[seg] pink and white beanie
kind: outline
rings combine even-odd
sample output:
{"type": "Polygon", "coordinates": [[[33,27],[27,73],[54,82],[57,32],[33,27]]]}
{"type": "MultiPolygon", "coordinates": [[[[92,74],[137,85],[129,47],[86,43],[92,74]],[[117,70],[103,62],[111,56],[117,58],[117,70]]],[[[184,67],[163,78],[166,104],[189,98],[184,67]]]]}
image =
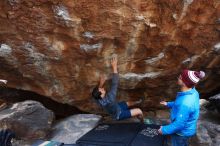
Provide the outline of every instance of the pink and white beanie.
{"type": "Polygon", "coordinates": [[[182,80],[187,87],[190,88],[194,87],[200,80],[201,79],[205,77],[205,72],[203,71],[193,71],[185,69],[185,70],[182,71],[181,76],[182,80]]]}

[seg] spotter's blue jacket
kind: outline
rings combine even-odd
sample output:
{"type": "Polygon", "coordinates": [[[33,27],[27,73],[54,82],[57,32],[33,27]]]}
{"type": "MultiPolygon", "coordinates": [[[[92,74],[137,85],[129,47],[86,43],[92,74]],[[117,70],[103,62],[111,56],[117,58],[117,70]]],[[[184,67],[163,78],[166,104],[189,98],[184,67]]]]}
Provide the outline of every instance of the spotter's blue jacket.
{"type": "Polygon", "coordinates": [[[182,136],[191,136],[195,134],[196,133],[197,121],[199,117],[199,94],[195,88],[191,88],[193,89],[183,92],[178,92],[176,98],[177,99],[173,102],[168,102],[167,105],[170,109],[171,107],[171,113],[170,117],[171,121],[170,125],[162,126],[162,134],[165,135],[172,134],[176,134],[182,136]]]}

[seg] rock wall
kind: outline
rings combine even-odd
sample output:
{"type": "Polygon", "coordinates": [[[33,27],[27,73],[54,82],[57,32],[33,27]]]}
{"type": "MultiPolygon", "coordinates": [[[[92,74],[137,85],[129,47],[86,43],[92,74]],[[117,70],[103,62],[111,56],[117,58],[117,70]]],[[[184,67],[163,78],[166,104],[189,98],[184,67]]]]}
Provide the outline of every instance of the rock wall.
{"type": "Polygon", "coordinates": [[[206,79],[200,84],[199,89],[204,95],[220,88],[219,76],[220,74],[220,36],[220,0],[214,0],[102,0],[1,0],[0,5],[0,78],[7,79],[9,87],[14,88],[32,91],[43,95],[48,96],[57,101],[77,106],[82,109],[91,111],[93,107],[90,97],[91,90],[97,83],[100,74],[103,73],[109,75],[111,71],[109,60],[113,54],[117,54],[119,61],[120,83],[119,100],[133,100],[137,99],[141,96],[146,96],[145,104],[147,108],[157,107],[159,101],[165,98],[174,98],[176,91],[176,78],[182,68],[187,68],[206,71],[207,75],[206,79]]]}

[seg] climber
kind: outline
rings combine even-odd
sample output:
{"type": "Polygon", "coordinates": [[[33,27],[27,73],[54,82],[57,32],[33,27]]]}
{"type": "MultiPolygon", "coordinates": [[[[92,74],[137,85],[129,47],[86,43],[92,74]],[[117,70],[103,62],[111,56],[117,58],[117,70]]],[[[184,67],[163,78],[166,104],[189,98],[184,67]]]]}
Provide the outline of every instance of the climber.
{"type": "Polygon", "coordinates": [[[164,105],[171,109],[171,122],[170,124],[165,126],[161,126],[158,132],[163,135],[171,135],[171,140],[172,146],[188,146],[189,144],[189,140],[196,132],[196,127],[197,121],[199,117],[199,94],[195,88],[195,86],[200,80],[201,79],[205,77],[205,73],[202,71],[199,72],[195,71],[187,70],[183,70],[179,77],[178,76],[178,81],[177,83],[180,88],[180,92],[178,92],[175,101],[169,102],[163,101],[159,103],[163,105],[164,105]]]}
{"type": "Polygon", "coordinates": [[[111,87],[110,88],[110,89],[107,93],[103,86],[106,80],[104,76],[101,76],[100,79],[99,86],[95,87],[92,92],[92,96],[95,100],[97,104],[101,106],[107,113],[111,115],[113,119],[117,120],[121,120],[126,119],[132,117],[137,117],[142,123],[143,121],[143,114],[141,109],[137,108],[129,109],[129,108],[137,105],[144,101],[141,98],[139,101],[129,102],[121,101],[123,102],[118,102],[116,101],[117,91],[118,86],[119,78],[117,67],[117,57],[113,57],[111,60],[111,65],[113,70],[111,87]]]}

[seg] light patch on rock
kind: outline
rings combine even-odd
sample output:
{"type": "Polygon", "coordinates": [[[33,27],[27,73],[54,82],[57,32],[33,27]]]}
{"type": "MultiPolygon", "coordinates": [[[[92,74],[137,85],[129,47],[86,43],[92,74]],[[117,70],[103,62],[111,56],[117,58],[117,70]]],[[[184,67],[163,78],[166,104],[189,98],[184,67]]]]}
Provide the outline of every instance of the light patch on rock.
{"type": "Polygon", "coordinates": [[[47,62],[44,60],[47,58],[44,54],[36,52],[36,48],[29,42],[28,42],[24,44],[24,49],[27,50],[30,63],[32,63],[36,68],[38,73],[39,73],[44,76],[48,76],[48,71],[47,73],[48,67],[47,62]]]}
{"type": "Polygon", "coordinates": [[[154,78],[158,77],[161,73],[162,72],[148,72],[150,73],[140,74],[132,73],[120,74],[121,77],[125,79],[129,79],[127,80],[131,79],[134,79],[141,80],[145,78],[154,78]]]}
{"type": "Polygon", "coordinates": [[[87,52],[94,50],[96,50],[102,48],[103,44],[102,43],[98,43],[96,44],[91,44],[93,45],[88,44],[84,44],[80,45],[80,48],[87,52]]]}
{"type": "Polygon", "coordinates": [[[12,49],[9,45],[5,44],[1,44],[0,49],[0,56],[2,56],[2,57],[10,55],[12,51],[12,49]]]}
{"type": "Polygon", "coordinates": [[[27,43],[24,43],[24,49],[28,51],[33,58],[36,54],[36,56],[39,56],[44,55],[40,53],[38,54],[39,53],[34,52],[36,51],[36,49],[33,45],[33,44],[29,42],[25,42],[27,43]],[[40,54],[41,54],[42,55],[38,55],[40,54]]]}
{"type": "Polygon", "coordinates": [[[15,105],[14,103],[10,109],[12,109],[12,110],[17,108],[18,107],[18,103],[15,103],[15,105]]]}
{"type": "MultiPolygon", "coordinates": [[[[44,55],[44,54],[36,52],[36,48],[33,46],[34,45],[29,42],[27,42],[27,44],[26,42],[24,46],[25,50],[27,50],[29,52],[29,56],[33,58],[36,62],[39,62],[43,61],[43,58],[47,57],[44,55]]],[[[37,64],[39,63],[35,63],[37,64]]]]}
{"type": "Polygon", "coordinates": [[[195,55],[182,61],[182,64],[190,63],[194,63],[197,59],[198,57],[199,59],[199,55],[195,55]]]}
{"type": "MultiPolygon", "coordinates": [[[[49,95],[53,95],[51,94],[56,93],[60,95],[64,95],[65,94],[64,91],[64,87],[61,81],[57,80],[54,76],[52,83],[52,84],[49,90],[49,95]]],[[[68,101],[65,102],[65,100],[63,100],[63,103],[68,103],[68,101]]]]}
{"type": "Polygon", "coordinates": [[[217,52],[219,52],[220,50],[220,42],[218,43],[214,46],[214,50],[217,52]]]}
{"type": "Polygon", "coordinates": [[[7,84],[8,81],[3,79],[0,79],[0,83],[1,82],[5,84],[7,84]]]}
{"type": "Polygon", "coordinates": [[[86,32],[82,35],[86,38],[87,38],[91,39],[94,38],[94,34],[91,32],[86,32]]]}
{"type": "Polygon", "coordinates": [[[195,55],[191,57],[191,62],[193,63],[201,56],[197,55],[195,55]]]}
{"type": "Polygon", "coordinates": [[[126,55],[127,57],[131,55],[131,59],[132,57],[135,52],[137,48],[137,45],[136,38],[130,38],[129,43],[128,41],[127,46],[126,55]]]}
{"type": "Polygon", "coordinates": [[[135,19],[140,20],[144,20],[146,18],[142,15],[139,15],[135,17],[137,18],[135,19]]]}
{"type": "Polygon", "coordinates": [[[131,35],[129,38],[128,43],[127,41],[126,52],[125,50],[126,55],[125,58],[133,58],[134,55],[138,48],[138,43],[137,45],[138,39],[140,37],[138,37],[141,33],[144,28],[144,27],[143,23],[138,23],[134,24],[135,28],[130,35],[131,35]]]}
{"type": "Polygon", "coordinates": [[[177,20],[177,14],[175,13],[171,16],[176,20],[177,20]]]}
{"type": "Polygon", "coordinates": [[[183,59],[182,64],[185,64],[191,61],[191,58],[188,58],[184,60],[183,59]]]}
{"type": "Polygon", "coordinates": [[[70,21],[71,19],[68,11],[66,7],[62,5],[60,6],[56,6],[55,5],[54,10],[57,16],[61,18],[66,21],[70,21]]]}
{"type": "Polygon", "coordinates": [[[204,99],[200,99],[199,101],[200,105],[200,107],[203,106],[205,106],[209,104],[209,101],[208,101],[204,99]]]}
{"type": "Polygon", "coordinates": [[[59,53],[60,56],[62,53],[62,51],[66,50],[65,49],[63,42],[59,41],[54,41],[52,44],[52,45],[51,49],[54,50],[59,53]]]}
{"type": "Polygon", "coordinates": [[[220,94],[216,94],[218,95],[215,95],[209,98],[211,100],[213,99],[218,100],[216,99],[220,100],[220,94]]]}
{"type": "Polygon", "coordinates": [[[189,5],[194,1],[192,0],[184,0],[184,4],[185,3],[189,5]]]}
{"type": "Polygon", "coordinates": [[[184,4],[182,12],[178,21],[181,21],[183,18],[183,16],[184,18],[188,9],[189,5],[193,3],[193,0],[183,0],[184,4]]]}
{"type": "Polygon", "coordinates": [[[13,110],[16,109],[17,111],[21,111],[26,109],[27,107],[31,107],[31,106],[35,104],[33,103],[39,104],[39,106],[44,108],[44,106],[40,103],[36,102],[38,101],[27,100],[23,102],[20,102],[13,104],[11,108],[9,109],[13,110]],[[22,103],[24,106],[21,106],[22,103]]]}
{"type": "Polygon", "coordinates": [[[154,23],[150,22],[150,20],[148,18],[145,22],[145,24],[152,28],[158,26],[154,23]]]}
{"type": "Polygon", "coordinates": [[[8,0],[9,4],[13,6],[14,5],[20,3],[20,0],[8,0]]]}
{"type": "Polygon", "coordinates": [[[80,41],[81,36],[80,35],[80,30],[82,26],[81,27],[82,23],[81,25],[81,19],[79,18],[75,18],[73,19],[74,25],[74,35],[77,40],[80,41]]]}
{"type": "Polygon", "coordinates": [[[46,48],[48,48],[48,50],[53,51],[50,56],[47,57],[53,60],[57,60],[61,59],[62,55],[61,57],[63,51],[66,49],[64,44],[63,42],[56,39],[49,39],[49,38],[45,36],[43,37],[42,38],[46,48]]]}
{"type": "Polygon", "coordinates": [[[150,19],[146,18],[142,15],[137,15],[136,18],[136,20],[140,21],[144,21],[144,23],[152,28],[158,26],[156,24],[151,22],[150,19]]]}
{"type": "Polygon", "coordinates": [[[5,44],[0,44],[0,57],[3,57],[8,63],[9,64],[15,67],[15,68],[19,66],[20,65],[18,60],[17,60],[16,56],[13,56],[12,51],[12,49],[9,45],[5,44]]]}
{"type": "Polygon", "coordinates": [[[160,60],[165,56],[163,52],[161,52],[161,53],[156,56],[158,57],[151,58],[147,60],[144,61],[148,64],[153,64],[158,61],[160,60]]]}

